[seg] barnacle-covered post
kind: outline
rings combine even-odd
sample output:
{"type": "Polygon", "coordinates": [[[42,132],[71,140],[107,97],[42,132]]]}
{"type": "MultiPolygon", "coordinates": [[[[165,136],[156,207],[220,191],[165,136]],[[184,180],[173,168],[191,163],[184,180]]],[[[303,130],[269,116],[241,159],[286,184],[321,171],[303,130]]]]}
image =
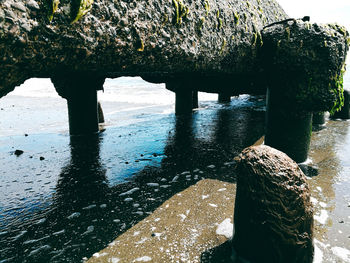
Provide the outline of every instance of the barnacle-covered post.
{"type": "Polygon", "coordinates": [[[231,95],[227,93],[221,92],[223,93],[219,93],[218,96],[218,102],[221,103],[229,103],[231,100],[231,95]]]}
{"type": "Polygon", "coordinates": [[[192,113],[193,109],[198,107],[198,92],[187,82],[186,82],[184,78],[184,81],[170,81],[166,83],[166,88],[174,92],[175,92],[175,114],[178,115],[188,114],[192,113]]]}
{"type": "Polygon", "coordinates": [[[317,112],[314,112],[312,118],[312,124],[315,125],[321,125],[325,124],[326,121],[325,112],[321,111],[317,112]]]}
{"type": "Polygon", "coordinates": [[[93,74],[87,75],[80,75],[78,74],[74,76],[64,75],[51,77],[51,79],[59,95],[67,100],[69,123],[69,130],[71,135],[82,135],[95,133],[99,131],[99,120],[97,96],[97,90],[103,89],[104,78],[95,76],[93,74]]]}
{"type": "Polygon", "coordinates": [[[266,130],[265,143],[286,153],[297,162],[302,162],[306,160],[308,151],[312,127],[312,112],[325,111],[336,112],[344,103],[342,80],[345,68],[344,64],[348,47],[349,34],[344,27],[332,24],[328,25],[313,24],[299,20],[294,20],[283,23],[275,24],[262,30],[263,39],[262,56],[268,84],[267,99],[266,130]]]}

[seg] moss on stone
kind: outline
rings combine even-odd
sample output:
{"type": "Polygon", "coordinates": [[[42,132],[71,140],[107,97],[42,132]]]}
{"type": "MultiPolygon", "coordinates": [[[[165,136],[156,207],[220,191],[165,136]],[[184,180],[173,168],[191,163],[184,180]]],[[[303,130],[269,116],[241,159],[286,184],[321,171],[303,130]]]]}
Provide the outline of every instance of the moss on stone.
{"type": "Polygon", "coordinates": [[[141,38],[138,42],[138,46],[139,46],[137,49],[137,51],[142,52],[144,51],[144,43],[142,39],[141,38]]]}
{"type": "Polygon", "coordinates": [[[76,0],[72,2],[72,24],[76,22],[89,12],[91,9],[94,1],[92,0],[76,0]]]}
{"type": "Polygon", "coordinates": [[[200,33],[203,28],[205,21],[205,17],[200,17],[199,22],[197,26],[198,31],[199,31],[200,33]]]}
{"type": "Polygon", "coordinates": [[[204,2],[204,6],[206,11],[206,15],[207,17],[210,11],[210,5],[208,0],[206,0],[204,2]]]}
{"type": "Polygon", "coordinates": [[[56,12],[59,4],[59,0],[50,0],[49,2],[48,11],[49,9],[48,13],[48,17],[49,21],[52,21],[54,13],[56,12]]]}
{"type": "Polygon", "coordinates": [[[224,39],[221,46],[220,53],[221,55],[224,51],[227,43],[225,39],[224,39]]]}
{"type": "Polygon", "coordinates": [[[345,71],[345,64],[344,64],[339,74],[338,74],[330,81],[329,85],[332,91],[335,95],[336,96],[336,100],[333,105],[333,106],[330,111],[331,116],[332,115],[336,112],[340,110],[344,105],[344,95],[343,82],[343,78],[345,71]]]}
{"type": "Polygon", "coordinates": [[[291,35],[290,28],[288,27],[285,29],[287,36],[288,43],[290,40],[290,33],[291,35]]]}
{"type": "Polygon", "coordinates": [[[189,8],[183,4],[182,0],[172,0],[173,6],[174,4],[175,12],[175,18],[174,20],[176,25],[180,25],[182,22],[182,18],[186,17],[187,16],[189,12],[189,8]]]}
{"type": "Polygon", "coordinates": [[[239,16],[235,11],[234,14],[234,21],[237,26],[239,23],[239,16]]]}

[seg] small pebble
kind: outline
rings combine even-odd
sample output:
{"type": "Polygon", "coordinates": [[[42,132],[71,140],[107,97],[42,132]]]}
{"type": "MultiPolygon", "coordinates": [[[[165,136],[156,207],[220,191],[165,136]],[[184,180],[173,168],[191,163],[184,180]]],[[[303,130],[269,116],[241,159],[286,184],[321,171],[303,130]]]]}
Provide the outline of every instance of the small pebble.
{"type": "Polygon", "coordinates": [[[23,154],[25,152],[21,150],[16,149],[18,150],[15,150],[14,154],[17,156],[19,156],[23,154]]]}

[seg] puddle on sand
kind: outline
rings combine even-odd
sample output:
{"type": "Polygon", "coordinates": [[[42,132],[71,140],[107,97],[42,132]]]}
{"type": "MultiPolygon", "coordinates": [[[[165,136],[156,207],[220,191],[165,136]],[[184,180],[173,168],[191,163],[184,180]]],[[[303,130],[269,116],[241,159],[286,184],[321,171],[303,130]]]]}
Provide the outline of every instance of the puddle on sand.
{"type": "Polygon", "coordinates": [[[262,136],[264,119],[264,98],[243,96],[225,106],[210,102],[203,105],[205,109],[197,111],[189,118],[177,118],[173,115],[154,116],[152,120],[121,127],[108,127],[104,133],[94,137],[75,137],[70,141],[68,135],[54,134],[41,134],[11,137],[0,137],[0,219],[0,256],[1,262],[78,262],[105,247],[119,235],[144,218],[171,196],[204,178],[213,178],[232,182],[236,178],[232,171],[233,159],[243,148],[252,144],[262,136]],[[17,149],[23,149],[24,153],[17,157],[12,153],[17,149]],[[41,156],[46,158],[40,161],[41,156]]]}

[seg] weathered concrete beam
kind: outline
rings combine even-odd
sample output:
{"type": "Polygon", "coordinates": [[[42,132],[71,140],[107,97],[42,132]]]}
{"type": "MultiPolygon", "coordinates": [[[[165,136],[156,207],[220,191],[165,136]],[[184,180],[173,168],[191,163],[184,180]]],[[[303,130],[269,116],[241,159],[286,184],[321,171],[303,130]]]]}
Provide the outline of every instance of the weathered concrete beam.
{"type": "Polygon", "coordinates": [[[216,77],[220,75],[247,74],[255,75],[257,52],[262,43],[260,32],[263,26],[288,17],[276,1],[266,0],[237,1],[233,0],[224,1],[208,0],[175,0],[163,1],[157,0],[123,1],[94,0],[90,10],[88,5],[86,14],[73,23],[77,16],[77,0],[34,0],[26,1],[5,0],[0,2],[0,98],[30,77],[51,77],[59,74],[83,72],[91,72],[97,76],[109,77],[153,75],[153,79],[163,77],[163,83],[170,78],[186,74],[194,76],[210,74],[216,77]],[[59,2],[56,10],[52,4],[59,2]]]}

